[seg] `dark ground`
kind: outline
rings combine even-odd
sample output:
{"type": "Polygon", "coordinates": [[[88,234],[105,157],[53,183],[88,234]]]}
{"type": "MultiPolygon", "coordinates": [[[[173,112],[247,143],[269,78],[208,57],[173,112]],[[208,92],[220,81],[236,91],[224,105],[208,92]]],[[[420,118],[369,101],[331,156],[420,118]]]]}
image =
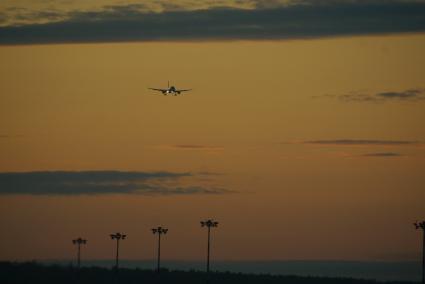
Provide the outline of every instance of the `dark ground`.
{"type": "MultiPolygon", "coordinates": [[[[207,277],[206,273],[197,271],[176,271],[162,270],[160,276],[155,272],[151,270],[129,269],[122,268],[117,271],[113,269],[94,267],[84,267],[79,270],[73,266],[42,265],[35,262],[18,263],[10,262],[0,262],[0,284],[17,284],[38,283],[49,284],[70,283],[93,284],[100,283],[104,284],[113,283],[171,283],[175,284],[184,283],[184,284],[207,283],[207,277]]],[[[399,284],[416,283],[414,282],[380,282],[372,280],[365,280],[345,278],[311,277],[289,276],[281,276],[245,274],[225,272],[215,272],[210,274],[210,284],[220,283],[221,284],[236,284],[240,283],[248,284],[252,283],[261,284],[272,284],[276,283],[293,284],[375,284],[384,283],[399,284]]]]}

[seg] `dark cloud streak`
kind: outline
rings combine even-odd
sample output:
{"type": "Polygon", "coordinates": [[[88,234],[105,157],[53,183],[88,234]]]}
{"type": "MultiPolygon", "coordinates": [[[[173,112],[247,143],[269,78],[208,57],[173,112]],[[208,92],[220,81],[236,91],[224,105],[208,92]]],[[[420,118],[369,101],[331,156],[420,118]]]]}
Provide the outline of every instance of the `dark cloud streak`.
{"type": "Polygon", "coordinates": [[[412,89],[401,92],[387,92],[377,93],[376,96],[381,98],[388,99],[410,100],[424,100],[425,98],[425,91],[423,90],[415,89],[412,89]]]}
{"type": "Polygon", "coordinates": [[[232,192],[222,188],[211,188],[200,186],[182,186],[177,184],[180,178],[194,176],[190,173],[150,172],[99,171],[80,171],[76,172],[64,171],[46,171],[44,172],[10,172],[0,173],[0,195],[14,195],[18,194],[39,195],[57,195],[61,196],[74,195],[123,194],[162,195],[207,194],[220,194],[232,192]]]}
{"type": "Polygon", "coordinates": [[[381,158],[390,157],[398,157],[402,156],[401,154],[392,152],[379,152],[377,153],[369,153],[361,155],[363,157],[383,157],[381,158]]]}
{"type": "Polygon", "coordinates": [[[425,100],[425,90],[421,89],[410,89],[403,91],[397,91],[381,92],[373,94],[362,93],[352,92],[347,94],[335,95],[326,95],[323,97],[332,98],[337,98],[345,102],[367,102],[378,103],[394,101],[417,102],[425,100]]]}
{"type": "Polygon", "coordinates": [[[60,21],[43,24],[33,24],[18,26],[0,27],[0,44],[68,43],[87,42],[151,41],[165,40],[169,41],[204,40],[233,40],[246,39],[255,40],[309,38],[341,36],[417,32],[425,32],[425,2],[377,1],[366,0],[362,1],[302,1],[297,4],[279,7],[259,9],[213,8],[204,10],[184,11],[169,11],[160,13],[141,11],[139,6],[135,5],[123,6],[109,6],[101,11],[71,12],[59,16],[56,11],[46,14],[53,19],[65,19],[60,21]]]}
{"type": "Polygon", "coordinates": [[[198,150],[196,149],[203,150],[220,150],[224,148],[220,146],[205,145],[195,144],[179,144],[177,145],[173,145],[169,146],[172,148],[181,149],[187,149],[198,150]]]}
{"type": "Polygon", "coordinates": [[[357,139],[337,139],[335,140],[317,140],[305,141],[301,142],[302,144],[323,145],[329,145],[350,146],[400,146],[417,145],[421,143],[417,141],[394,140],[379,140],[357,139]]]}

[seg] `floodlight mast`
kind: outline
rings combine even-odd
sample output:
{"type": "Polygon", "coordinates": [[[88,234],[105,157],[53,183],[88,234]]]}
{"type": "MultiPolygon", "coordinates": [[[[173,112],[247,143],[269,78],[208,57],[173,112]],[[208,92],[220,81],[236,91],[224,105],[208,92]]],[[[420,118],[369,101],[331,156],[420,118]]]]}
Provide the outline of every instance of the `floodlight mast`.
{"type": "Polygon", "coordinates": [[[126,235],[118,232],[115,234],[110,234],[110,236],[112,240],[116,239],[117,243],[116,244],[116,260],[115,269],[117,269],[118,271],[119,265],[119,242],[120,240],[124,240],[126,237],[126,235]]]}
{"type": "Polygon", "coordinates": [[[209,279],[210,261],[210,234],[211,228],[217,227],[218,226],[218,222],[211,219],[209,219],[201,222],[200,221],[201,227],[207,227],[208,231],[208,235],[207,250],[207,259],[206,270],[208,279],[209,279]]]}
{"type": "Polygon", "coordinates": [[[159,226],[159,227],[151,229],[153,234],[158,234],[158,240],[157,257],[157,269],[158,275],[160,272],[160,261],[161,243],[161,236],[162,234],[166,234],[168,231],[168,229],[159,226]]]}
{"type": "Polygon", "coordinates": [[[425,284],[425,221],[421,221],[423,222],[415,222],[414,225],[416,229],[421,229],[423,232],[423,236],[422,253],[422,284],[425,284]]]}
{"type": "Polygon", "coordinates": [[[72,240],[72,243],[78,247],[77,258],[77,265],[78,269],[80,268],[81,260],[81,245],[83,245],[87,243],[87,240],[83,239],[80,236],[79,238],[72,240]]]}

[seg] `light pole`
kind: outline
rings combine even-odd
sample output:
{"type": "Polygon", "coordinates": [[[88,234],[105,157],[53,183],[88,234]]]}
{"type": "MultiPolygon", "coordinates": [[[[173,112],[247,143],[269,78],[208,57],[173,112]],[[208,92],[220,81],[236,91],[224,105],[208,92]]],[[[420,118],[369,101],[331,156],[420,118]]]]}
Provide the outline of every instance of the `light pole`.
{"type": "Polygon", "coordinates": [[[119,265],[119,242],[120,240],[124,240],[126,237],[126,235],[125,234],[117,233],[115,234],[110,234],[110,236],[112,240],[116,239],[117,243],[116,248],[116,263],[115,267],[118,271],[119,265]]]}
{"type": "Polygon", "coordinates": [[[206,269],[207,273],[207,277],[209,280],[209,275],[210,257],[210,234],[211,228],[216,227],[218,226],[218,222],[211,219],[209,219],[207,220],[199,222],[201,223],[201,227],[207,227],[208,231],[208,236],[207,255],[207,264],[206,269]]]}
{"type": "Polygon", "coordinates": [[[80,259],[81,253],[81,245],[83,245],[87,243],[87,240],[83,239],[80,236],[79,238],[72,240],[72,242],[73,244],[78,246],[77,259],[77,263],[78,269],[80,268],[81,258],[80,259]]]}
{"type": "Polygon", "coordinates": [[[166,234],[168,231],[168,229],[167,228],[163,228],[159,226],[160,227],[154,228],[152,230],[153,234],[158,234],[158,244],[157,261],[157,272],[160,273],[160,256],[161,240],[161,236],[162,234],[166,234]]]}
{"type": "Polygon", "coordinates": [[[422,229],[423,233],[423,237],[422,252],[422,284],[425,284],[425,221],[421,221],[423,222],[415,222],[414,225],[416,229],[422,229]]]}

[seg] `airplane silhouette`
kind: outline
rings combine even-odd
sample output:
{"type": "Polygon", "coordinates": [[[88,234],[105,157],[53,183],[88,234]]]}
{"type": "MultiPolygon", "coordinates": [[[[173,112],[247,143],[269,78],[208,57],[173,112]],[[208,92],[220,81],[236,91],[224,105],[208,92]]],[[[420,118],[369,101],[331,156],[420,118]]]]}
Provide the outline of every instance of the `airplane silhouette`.
{"type": "Polygon", "coordinates": [[[167,95],[169,94],[172,95],[176,96],[181,94],[181,92],[186,92],[192,90],[190,89],[177,89],[173,86],[170,87],[169,82],[168,80],[168,85],[167,89],[151,88],[147,88],[149,89],[162,92],[162,94],[167,95]]]}

